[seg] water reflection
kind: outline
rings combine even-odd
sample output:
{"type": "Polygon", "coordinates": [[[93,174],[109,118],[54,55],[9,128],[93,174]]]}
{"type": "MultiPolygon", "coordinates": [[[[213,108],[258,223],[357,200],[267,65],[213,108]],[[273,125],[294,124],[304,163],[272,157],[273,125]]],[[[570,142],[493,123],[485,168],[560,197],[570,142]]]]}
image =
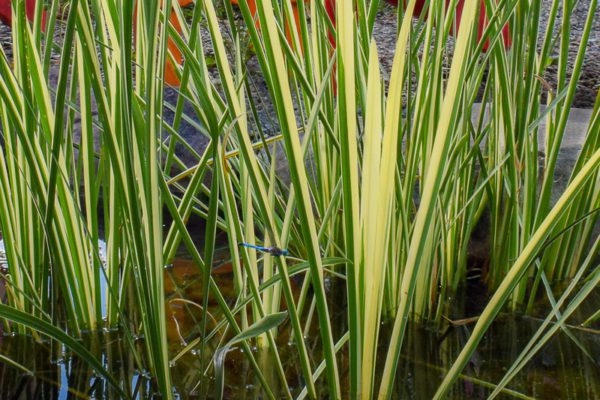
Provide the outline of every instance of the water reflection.
{"type": "MultiPolygon", "coordinates": [[[[26,336],[2,336],[0,340],[0,352],[35,373],[31,375],[0,360],[0,399],[23,399],[112,398],[116,395],[104,380],[98,378],[86,364],[54,342],[38,343],[26,336]]],[[[600,398],[600,336],[596,332],[571,329],[578,343],[561,333],[508,385],[512,389],[537,399],[587,399],[600,398]]],[[[469,323],[458,326],[445,325],[434,329],[410,325],[399,370],[395,398],[408,399],[430,399],[443,378],[445,370],[456,357],[469,336],[472,327],[469,323]]],[[[531,317],[510,317],[504,316],[494,324],[465,371],[466,378],[455,385],[450,399],[485,399],[491,390],[479,381],[498,382],[540,324],[541,320],[531,317]]],[[[172,267],[165,269],[165,290],[170,350],[172,356],[201,336],[200,326],[203,285],[198,267],[188,260],[178,260],[172,267]]],[[[103,361],[109,371],[116,375],[127,391],[139,398],[151,398],[155,391],[147,374],[139,370],[129,346],[118,332],[101,332],[88,335],[84,340],[87,347],[103,361]]],[[[220,343],[218,335],[209,344],[202,361],[199,352],[192,351],[177,360],[172,367],[175,389],[182,398],[210,398],[213,392],[211,370],[205,375],[203,370],[220,343]]],[[[227,354],[225,397],[235,399],[254,399],[261,396],[261,389],[243,353],[238,349],[227,354]]],[[[294,348],[288,344],[289,332],[285,331],[276,338],[292,394],[297,395],[302,388],[301,375],[294,348]]],[[[235,300],[231,267],[222,254],[212,274],[227,301],[233,304],[235,300]]],[[[332,285],[330,295],[332,305],[338,312],[332,312],[336,332],[339,336],[346,330],[342,290],[332,285]]],[[[256,357],[266,377],[276,390],[279,383],[269,353],[257,351],[256,357]]],[[[307,344],[316,365],[321,359],[317,328],[313,323],[307,344]]],[[[600,291],[596,291],[574,320],[583,319],[597,309],[600,302],[600,291]]],[[[212,330],[223,317],[215,302],[211,300],[208,305],[210,316],[208,330],[212,330]]],[[[339,352],[340,371],[347,376],[348,366],[347,351],[339,352]]],[[[319,379],[320,393],[326,395],[324,379],[319,379]]],[[[381,347],[379,361],[383,361],[386,350],[385,342],[381,347]]],[[[143,343],[140,338],[135,344],[144,355],[143,343]]],[[[382,336],[387,333],[384,325],[382,336]]]]}
{"type": "MultiPolygon", "coordinates": [[[[564,334],[557,335],[524,369],[508,386],[513,390],[537,399],[593,399],[600,398],[600,335],[581,331],[571,330],[579,342],[578,346],[564,334]],[[585,355],[579,346],[588,350],[589,357],[585,355]]],[[[403,361],[399,373],[398,398],[409,399],[427,399],[432,397],[437,387],[441,382],[446,369],[441,367],[451,365],[470,335],[471,327],[467,325],[450,328],[445,334],[434,333],[419,327],[413,327],[410,332],[402,355],[403,361]]],[[[540,324],[539,320],[522,317],[501,317],[493,325],[463,373],[467,377],[456,384],[450,398],[459,399],[486,399],[491,392],[489,388],[468,378],[472,377],[485,382],[499,382],[540,324]]],[[[499,398],[515,398],[507,395],[499,398]]]]}

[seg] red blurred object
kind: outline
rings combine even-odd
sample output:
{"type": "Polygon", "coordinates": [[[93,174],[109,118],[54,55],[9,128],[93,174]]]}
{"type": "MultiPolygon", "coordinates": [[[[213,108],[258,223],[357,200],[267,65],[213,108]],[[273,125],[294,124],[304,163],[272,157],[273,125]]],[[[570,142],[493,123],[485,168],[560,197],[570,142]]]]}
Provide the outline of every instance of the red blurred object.
{"type": "MultiPolygon", "coordinates": [[[[488,19],[486,13],[484,0],[480,0],[480,4],[481,12],[480,10],[478,29],[478,40],[480,40],[484,31],[487,27],[488,19]]],[[[422,13],[425,6],[425,0],[417,0],[415,6],[413,17],[418,18],[422,13]]],[[[510,47],[512,43],[508,23],[503,29],[502,33],[505,46],[510,47]]],[[[456,14],[456,18],[458,22],[456,32],[460,27],[460,23],[465,0],[458,0],[456,14]]],[[[387,2],[396,6],[398,5],[398,0],[387,0],[387,2]]],[[[485,43],[483,50],[486,52],[489,46],[489,41],[485,43]]],[[[446,7],[450,4],[450,0],[446,0],[446,7]]],[[[403,4],[406,6],[408,0],[403,0],[403,4]]],[[[450,34],[454,34],[454,29],[452,29],[450,34]]],[[[424,18],[428,18],[426,14],[424,18]]]]}
{"type": "MultiPolygon", "coordinates": [[[[486,12],[484,0],[480,0],[480,8],[478,28],[478,40],[481,40],[484,30],[487,28],[488,20],[486,12]]],[[[450,33],[454,35],[454,31],[460,29],[460,25],[462,17],[462,13],[464,6],[464,0],[458,0],[456,14],[457,25],[456,29],[452,28],[450,33]]],[[[512,43],[508,24],[503,27],[502,33],[505,46],[509,48],[512,43]]],[[[417,0],[413,14],[413,17],[417,18],[422,14],[425,4],[425,0],[417,0]]],[[[489,39],[484,45],[483,50],[487,51],[489,44],[489,39]]],[[[398,4],[398,0],[386,0],[390,3],[396,5],[398,4]]],[[[446,5],[447,7],[451,1],[446,0],[446,5]]],[[[424,18],[428,18],[426,14],[424,18]]]]}
{"type": "MultiPolygon", "coordinates": [[[[8,25],[12,25],[12,19],[11,6],[12,0],[0,0],[0,21],[8,25]]],[[[36,0],[25,0],[27,18],[31,21],[33,21],[35,12],[36,0]]],[[[42,18],[42,26],[44,29],[45,21],[45,12],[42,18]]]]}
{"type": "MultiPolygon", "coordinates": [[[[487,25],[488,19],[486,15],[485,5],[483,0],[481,0],[480,3],[481,10],[479,19],[478,30],[478,39],[480,40],[487,25]]],[[[328,15],[335,24],[335,8],[336,0],[325,0],[325,5],[328,15]]],[[[426,1],[424,0],[417,0],[414,8],[413,17],[417,18],[422,14],[426,1]]],[[[504,43],[507,48],[511,46],[512,41],[511,39],[509,26],[507,24],[503,29],[502,36],[503,34],[504,43]]],[[[464,5],[464,0],[458,0],[456,18],[458,22],[457,31],[460,26],[460,22],[464,5]]],[[[398,6],[399,2],[398,0],[385,0],[392,5],[398,6]]],[[[335,41],[333,33],[330,33],[330,40],[333,46],[335,46],[335,41]]],[[[489,46],[489,40],[484,46],[483,50],[486,51],[489,46]]],[[[403,0],[404,7],[406,8],[407,0],[403,0]]],[[[446,0],[446,5],[449,5],[450,1],[446,0]]],[[[453,34],[454,29],[450,32],[453,34]]],[[[424,18],[428,18],[426,14],[424,18]]]]}
{"type": "MultiPolygon", "coordinates": [[[[0,0],[0,20],[6,24],[11,25],[12,19],[11,6],[12,0],[0,0]]],[[[480,0],[480,5],[481,9],[478,28],[478,37],[480,40],[488,20],[485,9],[484,1],[480,0]]],[[[176,85],[179,83],[175,72],[174,66],[167,60],[165,79],[169,84],[176,85]]],[[[336,0],[324,0],[327,14],[335,25],[335,8],[336,0]]],[[[25,0],[27,18],[33,21],[35,10],[36,0],[25,0]]],[[[169,48],[178,64],[180,64],[183,60],[181,53],[174,43],[170,39],[169,44],[169,48]]],[[[417,0],[413,16],[418,17],[422,14],[426,1],[424,0],[417,0]]],[[[511,43],[510,30],[508,25],[504,27],[502,32],[505,46],[510,47],[511,43]]],[[[458,29],[460,26],[460,22],[464,5],[464,0],[458,0],[457,13],[458,29]]],[[[255,0],[246,0],[253,15],[256,13],[256,7],[255,0]]],[[[171,20],[176,29],[180,32],[180,26],[174,13],[172,11],[171,16],[171,20]]],[[[333,32],[329,32],[329,39],[331,43],[335,48],[335,36],[333,32]]],[[[193,0],[179,0],[180,6],[185,6],[190,4],[193,0]]],[[[397,0],[387,0],[387,2],[397,6],[400,2],[397,0]]],[[[46,14],[44,13],[42,19],[42,29],[44,29],[46,14]]],[[[289,41],[291,45],[291,36],[288,28],[286,31],[289,41]]],[[[489,42],[484,45],[484,51],[488,50],[489,42]]],[[[295,9],[295,19],[298,24],[298,14],[295,9]]],[[[232,4],[237,4],[239,0],[231,0],[232,4]]],[[[407,0],[403,0],[403,4],[406,5],[407,0]]],[[[297,0],[292,0],[294,6],[297,0]]],[[[449,4],[449,0],[446,0],[446,4],[449,4]]]]}
{"type": "MultiPolygon", "coordinates": [[[[336,16],[335,15],[335,8],[336,0],[325,0],[325,5],[327,13],[329,17],[334,24],[335,25],[336,16]]],[[[332,46],[335,47],[335,36],[334,32],[329,32],[329,39],[332,46]]]]}
{"type": "MultiPolygon", "coordinates": [[[[486,15],[485,5],[483,0],[480,0],[480,5],[481,9],[478,27],[478,38],[480,40],[487,25],[488,19],[486,15]]],[[[336,0],[324,0],[325,8],[330,19],[335,25],[335,14],[336,0]]],[[[415,8],[413,13],[413,17],[418,18],[423,12],[426,2],[425,0],[416,0],[415,8]]],[[[507,24],[502,31],[505,46],[510,47],[511,43],[510,30],[507,24]]],[[[458,0],[456,16],[458,23],[457,29],[459,29],[462,12],[464,5],[464,0],[458,0]]],[[[256,0],[246,0],[248,4],[251,14],[256,15],[256,0]]],[[[335,47],[335,33],[330,31],[329,36],[330,43],[335,47]]],[[[385,0],[392,5],[398,6],[400,0],[385,0]]],[[[238,4],[240,0],[230,0],[232,4],[238,4]]],[[[488,41],[484,46],[484,52],[488,49],[489,45],[488,41]]],[[[406,8],[407,0],[403,0],[403,4],[406,8]]],[[[291,0],[294,7],[297,0],[291,0]]],[[[449,5],[450,0],[446,0],[446,5],[449,5]]],[[[297,11],[296,13],[296,19],[298,19],[297,11]]],[[[454,34],[454,29],[450,33],[454,34]]],[[[423,17],[427,18],[427,14],[423,17]]],[[[289,38],[289,31],[288,33],[288,40],[289,38]]]]}

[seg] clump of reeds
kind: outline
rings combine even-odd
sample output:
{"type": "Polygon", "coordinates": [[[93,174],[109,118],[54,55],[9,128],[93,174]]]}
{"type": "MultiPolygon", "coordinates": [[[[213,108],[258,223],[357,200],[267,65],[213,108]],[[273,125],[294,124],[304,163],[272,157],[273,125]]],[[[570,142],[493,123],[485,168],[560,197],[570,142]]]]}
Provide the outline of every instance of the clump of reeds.
{"type": "MultiPolygon", "coordinates": [[[[491,323],[508,301],[513,308],[530,308],[539,292],[552,300],[552,317],[560,320],[543,337],[545,343],[598,282],[599,270],[594,265],[598,241],[591,247],[600,199],[600,100],[595,107],[584,144],[566,189],[553,204],[553,179],[597,4],[592,0],[571,76],[567,75],[571,7],[563,7],[560,33],[555,37],[559,0],[553,0],[549,24],[540,35],[540,2],[484,1],[489,24],[478,38],[479,0],[465,0],[459,30],[455,26],[457,2],[431,1],[419,22],[412,19],[415,0],[400,12],[397,42],[389,83],[384,84],[372,30],[379,1],[338,1],[335,21],[331,21],[322,1],[301,2],[258,0],[256,10],[243,0],[238,3],[246,27],[239,29],[229,1],[222,4],[229,25],[220,21],[212,1],[197,1],[191,21],[186,21],[177,2],[140,1],[136,13],[132,2],[72,0],[65,25],[57,85],[50,85],[52,39],[26,21],[22,3],[15,2],[14,65],[0,57],[0,117],[4,146],[0,154],[0,222],[8,256],[7,303],[0,313],[17,330],[28,328],[65,342],[107,376],[103,366],[72,339],[85,330],[109,326],[122,328],[132,343],[135,333],[144,333],[148,366],[161,393],[172,398],[169,362],[196,347],[206,362],[207,341],[200,337],[176,355],[168,354],[162,272],[182,242],[203,273],[203,299],[215,298],[224,316],[214,331],[208,331],[208,308],[202,307],[201,330],[207,338],[227,332],[236,335],[213,360],[221,383],[224,357],[231,346],[240,343],[268,398],[276,397],[249,347],[252,340],[267,351],[283,388],[289,387],[276,342],[284,299],[305,388],[300,394],[283,390],[284,397],[318,398],[316,380],[326,379],[328,397],[390,398],[408,320],[440,321],[447,298],[463,288],[467,276],[469,243],[484,212],[490,215],[490,263],[485,282],[493,292],[467,344],[436,394],[441,399],[462,370],[491,323]],[[237,302],[229,306],[210,274],[217,230],[226,232],[232,259],[237,302]],[[198,134],[208,136],[209,146],[196,150],[196,165],[186,165],[176,154],[177,145],[190,147],[178,133],[186,101],[196,110],[198,134]],[[186,62],[176,70],[180,83],[178,103],[168,105],[163,97],[162,73],[166,58],[176,61],[166,44],[169,37],[177,44],[186,62]],[[327,281],[339,279],[346,287],[348,331],[338,337],[332,329],[327,281]],[[250,52],[257,61],[271,98],[257,99],[252,87],[254,73],[244,59],[250,52]],[[310,359],[305,334],[315,322],[319,327],[323,361],[310,359]],[[205,243],[198,249],[186,224],[193,212],[205,218],[205,243]],[[261,101],[271,103],[279,134],[266,138],[261,123],[261,101]],[[342,388],[337,354],[343,346],[349,346],[350,388],[342,388]],[[549,92],[542,83],[556,48],[558,52],[558,88],[549,92]],[[552,281],[567,278],[574,282],[557,302],[552,295],[552,281]],[[101,215],[108,249],[105,264],[97,257],[101,215]],[[538,132],[541,121],[545,121],[545,159],[540,160],[538,132]],[[181,35],[164,15],[173,7],[180,20],[181,35]],[[590,277],[561,314],[560,308],[586,275],[590,277]],[[201,36],[206,28],[215,58],[207,56],[201,36]],[[379,327],[385,320],[393,325],[391,337],[381,337],[379,327]],[[292,291],[292,276],[303,278],[299,298],[292,291]],[[509,23],[513,46],[506,46],[501,30],[509,23]],[[58,304],[68,312],[66,324],[54,317],[58,304]],[[390,343],[385,358],[376,358],[380,343],[390,343]],[[163,208],[168,210],[170,225],[164,231],[163,208]],[[165,107],[175,114],[168,123],[163,117],[165,107]],[[454,47],[445,45],[454,34],[454,47]],[[260,248],[287,250],[259,252],[260,248]]],[[[498,387],[498,392],[539,347],[532,342],[498,387]]],[[[52,3],[48,26],[53,29],[59,5],[52,3]]]]}

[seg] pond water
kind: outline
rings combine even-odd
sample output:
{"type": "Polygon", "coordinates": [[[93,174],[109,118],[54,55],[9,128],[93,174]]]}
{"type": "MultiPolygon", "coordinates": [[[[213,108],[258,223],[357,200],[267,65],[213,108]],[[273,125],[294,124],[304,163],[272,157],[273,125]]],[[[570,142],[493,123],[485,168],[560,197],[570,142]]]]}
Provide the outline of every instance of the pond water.
{"type": "MultiPolygon", "coordinates": [[[[96,376],[86,364],[54,342],[36,343],[30,336],[0,336],[0,353],[26,367],[32,375],[0,359],[0,399],[20,399],[115,398],[114,394],[104,380],[96,376]]],[[[600,399],[600,336],[595,325],[591,330],[571,329],[577,343],[562,333],[557,335],[544,349],[509,385],[511,389],[535,399],[600,399]]],[[[403,399],[430,399],[443,377],[444,372],[454,360],[470,334],[472,322],[455,326],[446,322],[433,328],[411,324],[401,358],[395,397],[403,399]]],[[[481,382],[498,382],[542,321],[533,317],[503,315],[495,322],[451,394],[451,399],[484,399],[491,391],[481,382]]],[[[192,303],[202,304],[202,283],[199,270],[192,262],[181,259],[165,270],[165,293],[167,301],[168,336],[172,356],[200,335],[199,324],[201,309],[192,303]]],[[[86,344],[137,398],[152,398],[155,392],[147,373],[137,370],[135,360],[128,344],[118,332],[108,331],[86,335],[86,344]]],[[[214,381],[212,376],[202,379],[201,358],[210,359],[219,342],[213,341],[205,353],[189,352],[172,364],[175,389],[181,398],[202,398],[214,396],[214,381]]],[[[225,399],[253,399],[262,397],[261,389],[243,353],[238,349],[227,354],[225,378],[225,399]]],[[[293,347],[289,345],[289,325],[284,324],[282,332],[277,339],[292,394],[297,395],[302,388],[299,367],[293,347]]],[[[224,257],[217,257],[219,265],[215,267],[213,275],[228,300],[234,301],[230,263],[224,257]]],[[[343,291],[332,284],[331,294],[334,324],[338,337],[346,330],[343,308],[343,291]]],[[[475,298],[464,298],[452,307],[457,310],[452,316],[458,319],[475,315],[482,302],[475,298]]],[[[267,379],[277,380],[267,351],[256,350],[256,357],[267,379]]],[[[312,325],[308,339],[309,350],[315,363],[321,362],[317,327],[312,325]]],[[[596,291],[581,311],[583,315],[589,315],[600,306],[600,291],[596,291]]],[[[343,350],[339,353],[340,371],[347,375],[348,370],[347,353],[343,350]]],[[[215,302],[211,302],[208,307],[212,317],[218,320],[220,315],[215,302]]],[[[319,389],[326,399],[324,381],[319,379],[319,389]]],[[[143,338],[135,342],[143,354],[143,338]]],[[[384,336],[388,330],[385,325],[381,331],[384,336]]],[[[514,398],[506,393],[499,398],[514,398]]],[[[342,387],[348,387],[347,377],[342,387]]]]}

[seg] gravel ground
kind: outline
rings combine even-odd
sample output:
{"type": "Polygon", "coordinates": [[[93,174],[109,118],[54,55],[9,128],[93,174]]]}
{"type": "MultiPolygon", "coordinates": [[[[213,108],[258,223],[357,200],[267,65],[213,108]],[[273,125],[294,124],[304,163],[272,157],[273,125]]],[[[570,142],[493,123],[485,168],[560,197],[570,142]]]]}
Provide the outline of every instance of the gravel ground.
{"type": "MultiPolygon", "coordinates": [[[[575,107],[584,108],[592,108],[600,85],[600,16],[596,15],[588,45],[588,49],[579,86],[575,96],[574,103],[575,107]]],[[[379,50],[383,75],[387,81],[393,60],[397,27],[396,16],[396,9],[386,4],[382,4],[376,20],[374,35],[379,50]]],[[[278,129],[272,106],[268,98],[268,92],[255,56],[247,61],[251,81],[250,86],[260,109],[259,117],[266,134],[275,134],[278,129]]],[[[576,53],[591,0],[580,0],[575,10],[571,32],[572,44],[570,58],[572,62],[576,53]]],[[[199,135],[196,129],[189,124],[183,123],[180,129],[180,134],[187,139],[189,144],[194,148],[199,150],[205,148],[208,141],[203,135],[199,135]]],[[[10,34],[10,29],[0,23],[0,43],[8,57],[11,57],[10,34]]],[[[181,146],[177,151],[187,165],[194,164],[195,157],[190,154],[181,146]]],[[[552,0],[542,0],[542,28],[547,20],[552,0]]],[[[177,91],[173,89],[166,89],[165,100],[174,105],[177,98],[177,91]]],[[[205,51],[210,54],[212,49],[208,33],[203,29],[203,40],[205,51]]],[[[550,73],[546,78],[551,86],[556,87],[554,77],[550,73]]],[[[186,115],[195,115],[192,107],[188,105],[186,115]]],[[[170,119],[173,115],[165,109],[165,118],[170,119]]],[[[211,73],[215,75],[215,82],[218,82],[217,72],[214,68],[211,73]]],[[[51,81],[57,75],[51,71],[51,81]]]]}
{"type": "MultiPolygon", "coordinates": [[[[581,108],[592,108],[600,87],[600,14],[596,8],[585,59],[579,84],[574,100],[574,106],[581,108]]],[[[576,56],[577,47],[580,43],[587,15],[590,8],[591,0],[581,0],[577,6],[574,13],[575,17],[572,22],[572,40],[573,45],[570,49],[570,60],[574,60],[576,56]]],[[[549,0],[543,0],[543,7],[544,15],[547,17],[551,3],[549,0]]],[[[550,83],[554,86],[554,82],[550,79],[550,83]]]]}
{"type": "MultiPolygon", "coordinates": [[[[600,85],[600,16],[596,15],[588,44],[588,48],[579,85],[574,101],[575,107],[586,108],[592,108],[600,85]]],[[[397,26],[396,19],[396,9],[384,3],[378,14],[374,31],[374,35],[380,54],[382,68],[385,78],[389,73],[393,59],[395,44],[395,35],[397,26]]],[[[572,25],[571,39],[573,44],[570,53],[570,62],[574,60],[579,42],[581,38],[586,16],[589,9],[591,0],[580,0],[575,10],[572,25]]],[[[11,57],[10,36],[9,28],[0,23],[0,43],[7,55],[11,57]]],[[[552,0],[542,0],[542,26],[547,19],[552,0]]],[[[550,84],[555,86],[554,78],[550,73],[547,79],[550,84]]]]}
{"type": "MultiPolygon", "coordinates": [[[[595,16],[587,47],[587,51],[579,84],[574,100],[574,106],[580,108],[592,108],[594,104],[600,85],[600,15],[596,9],[595,16]]],[[[395,8],[386,4],[381,7],[374,30],[374,37],[378,47],[384,78],[389,74],[393,60],[395,45],[395,37],[397,25],[395,8]]],[[[568,69],[570,73],[582,35],[591,0],[580,0],[575,9],[571,29],[571,45],[568,69]]],[[[551,0],[542,0],[541,17],[541,29],[545,29],[552,2],[551,0]]],[[[552,87],[556,88],[556,77],[549,73],[546,79],[552,87]]],[[[560,22],[561,12],[557,17],[557,26],[560,22]]]]}

